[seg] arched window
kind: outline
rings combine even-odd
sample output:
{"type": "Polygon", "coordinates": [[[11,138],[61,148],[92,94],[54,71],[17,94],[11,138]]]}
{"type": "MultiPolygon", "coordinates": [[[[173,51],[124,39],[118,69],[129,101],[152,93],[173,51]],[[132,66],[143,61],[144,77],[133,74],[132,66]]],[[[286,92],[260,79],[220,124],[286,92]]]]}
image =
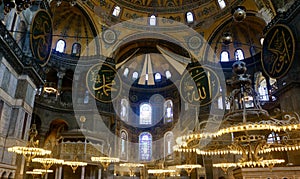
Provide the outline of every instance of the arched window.
{"type": "Polygon", "coordinates": [[[151,160],[152,152],[152,135],[148,132],[144,132],[140,134],[139,139],[139,148],[140,160],[143,161],[149,161],[151,160]]]}
{"type": "Polygon", "coordinates": [[[115,7],[112,14],[113,16],[118,17],[120,13],[121,9],[119,6],[115,6],[115,7]]]}
{"type": "Polygon", "coordinates": [[[127,160],[127,151],[128,147],[127,145],[128,135],[126,131],[125,130],[121,130],[120,135],[121,140],[120,141],[120,158],[124,160],[127,160]]]}
{"type": "Polygon", "coordinates": [[[146,103],[142,104],[140,106],[140,124],[151,124],[152,122],[152,108],[150,104],[146,103]]]}
{"type": "Polygon", "coordinates": [[[71,54],[75,56],[80,56],[81,50],[81,45],[78,43],[74,43],[72,47],[72,53],[71,54]]]}
{"type": "Polygon", "coordinates": [[[161,81],[161,74],[160,73],[156,73],[155,76],[155,81],[157,82],[161,81]]]}
{"type": "Polygon", "coordinates": [[[128,77],[129,72],[129,68],[125,68],[123,74],[125,77],[128,77]]]}
{"type": "Polygon", "coordinates": [[[224,9],[226,6],[226,4],[224,0],[218,0],[218,2],[220,9],[224,9]]]}
{"type": "Polygon", "coordinates": [[[171,77],[172,76],[170,71],[168,69],[165,73],[167,79],[170,79],[171,77]]]}
{"type": "Polygon", "coordinates": [[[156,16],[155,15],[151,15],[149,21],[149,25],[152,26],[156,26],[156,16]]]}
{"type": "Polygon", "coordinates": [[[121,103],[120,116],[121,120],[126,121],[128,121],[128,100],[126,99],[121,99],[121,103]]]}
{"type": "Polygon", "coordinates": [[[61,39],[57,41],[56,48],[55,50],[61,53],[63,53],[65,49],[66,44],[64,40],[61,39]]]}
{"type": "Polygon", "coordinates": [[[238,60],[243,60],[244,58],[244,53],[242,49],[236,49],[235,54],[235,59],[238,60]]]}
{"type": "Polygon", "coordinates": [[[132,77],[133,80],[139,79],[138,78],[139,75],[138,72],[133,72],[132,77]]]}
{"type": "Polygon", "coordinates": [[[172,100],[167,100],[166,102],[165,100],[164,107],[164,121],[165,123],[170,122],[174,121],[173,120],[173,104],[172,100]]]}
{"type": "Polygon", "coordinates": [[[187,11],[186,16],[187,23],[191,23],[194,22],[194,17],[192,12],[188,12],[187,11]]]}
{"type": "Polygon", "coordinates": [[[268,101],[269,99],[267,84],[265,77],[261,76],[260,82],[259,82],[258,86],[258,90],[259,100],[264,101],[268,101]]]}
{"type": "Polygon", "coordinates": [[[230,56],[228,51],[222,51],[220,57],[220,61],[223,62],[228,62],[230,60],[230,56]]]}
{"type": "Polygon", "coordinates": [[[164,152],[165,156],[170,156],[166,158],[170,159],[173,157],[168,155],[171,155],[173,152],[174,138],[173,133],[169,131],[170,132],[165,133],[164,140],[164,152]]]}

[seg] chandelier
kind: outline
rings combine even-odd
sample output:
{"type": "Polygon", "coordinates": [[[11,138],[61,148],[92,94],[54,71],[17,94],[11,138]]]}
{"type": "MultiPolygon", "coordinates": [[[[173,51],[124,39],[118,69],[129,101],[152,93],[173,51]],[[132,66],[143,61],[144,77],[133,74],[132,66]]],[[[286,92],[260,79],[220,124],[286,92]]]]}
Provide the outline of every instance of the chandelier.
{"type": "Polygon", "coordinates": [[[138,163],[122,163],[118,166],[124,167],[128,167],[128,168],[130,172],[130,176],[134,176],[134,173],[133,172],[134,168],[144,167],[144,164],[138,163]]]}
{"type": "Polygon", "coordinates": [[[8,148],[8,152],[13,152],[17,154],[20,154],[24,156],[27,162],[27,166],[29,166],[29,164],[34,157],[39,156],[43,156],[51,154],[51,152],[50,150],[46,150],[42,148],[38,148],[39,142],[38,140],[35,140],[36,136],[37,136],[38,132],[36,128],[36,124],[32,124],[32,126],[29,131],[29,141],[28,141],[26,146],[16,146],[10,147],[8,148]]]}
{"type": "Polygon", "coordinates": [[[106,170],[110,164],[111,163],[119,162],[120,160],[119,158],[109,157],[91,157],[91,160],[94,162],[100,162],[102,165],[104,169],[105,172],[106,170]]]}
{"type": "Polygon", "coordinates": [[[53,158],[35,158],[31,160],[33,161],[31,162],[37,162],[42,164],[45,170],[49,170],[52,165],[55,164],[63,164],[64,162],[64,160],[53,158]]]}
{"type": "Polygon", "coordinates": [[[176,168],[180,169],[184,169],[187,173],[189,177],[193,169],[197,168],[201,168],[203,167],[199,164],[184,164],[180,165],[176,165],[176,168]]]}
{"type": "Polygon", "coordinates": [[[87,163],[86,162],[74,161],[65,161],[64,160],[63,165],[67,165],[71,167],[73,171],[73,173],[75,173],[78,167],[81,166],[87,166],[87,163]]]}
{"type": "Polygon", "coordinates": [[[216,163],[212,165],[215,167],[220,167],[226,172],[229,167],[267,167],[272,168],[274,165],[286,162],[282,159],[266,159],[264,154],[270,154],[271,152],[292,151],[300,149],[300,143],[295,134],[299,134],[300,124],[300,119],[297,113],[292,113],[277,111],[276,116],[270,116],[268,112],[261,108],[255,92],[252,88],[250,77],[246,72],[246,64],[241,61],[237,61],[232,65],[234,74],[230,82],[233,89],[229,96],[230,108],[229,112],[220,120],[218,117],[214,117],[207,121],[201,123],[198,130],[190,134],[181,136],[177,138],[174,151],[183,152],[195,153],[199,155],[209,156],[214,155],[225,155],[230,154],[235,155],[239,155],[239,161],[231,163],[216,163]],[[280,135],[280,142],[276,141],[269,141],[269,134],[276,134],[280,135]],[[219,126],[211,130],[204,129],[207,126],[219,126]],[[253,98],[253,102],[248,100],[253,98]]]}

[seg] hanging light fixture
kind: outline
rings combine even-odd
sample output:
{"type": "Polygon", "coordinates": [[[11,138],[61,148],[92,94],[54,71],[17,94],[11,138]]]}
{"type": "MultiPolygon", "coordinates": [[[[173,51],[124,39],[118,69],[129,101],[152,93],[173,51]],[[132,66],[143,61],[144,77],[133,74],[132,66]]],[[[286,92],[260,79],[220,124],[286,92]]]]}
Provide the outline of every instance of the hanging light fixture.
{"type": "Polygon", "coordinates": [[[33,161],[31,162],[37,162],[42,164],[45,170],[49,170],[52,165],[55,164],[63,164],[64,162],[64,160],[53,158],[35,158],[31,160],[33,161]]]}
{"type": "Polygon", "coordinates": [[[233,19],[237,22],[242,22],[246,17],[246,8],[243,6],[237,6],[236,8],[232,9],[232,11],[233,19]]]}
{"type": "Polygon", "coordinates": [[[246,97],[251,96],[255,100],[255,93],[253,92],[250,75],[246,74],[247,66],[240,61],[236,61],[232,66],[233,77],[230,81],[233,89],[229,97],[231,106],[229,111],[223,118],[219,129],[215,131],[206,132],[202,129],[200,129],[191,134],[181,136],[175,141],[180,141],[174,148],[175,151],[182,152],[195,152],[200,155],[223,155],[227,154],[242,155],[238,161],[231,163],[218,163],[214,164],[214,167],[220,167],[226,172],[229,167],[267,167],[272,168],[274,165],[286,162],[282,159],[265,159],[263,154],[274,152],[289,151],[300,150],[300,143],[299,139],[295,137],[293,138],[290,136],[298,136],[300,127],[300,116],[295,112],[290,113],[286,112],[279,113],[274,117],[270,116],[267,111],[262,109],[258,101],[254,100],[252,108],[247,108],[244,103],[246,97]],[[269,143],[267,136],[271,133],[280,133],[284,135],[289,136],[289,140],[276,143],[269,143]],[[201,140],[206,141],[208,138],[211,142],[204,146],[199,145],[201,140]]]}
{"type": "Polygon", "coordinates": [[[91,157],[91,160],[95,162],[100,162],[102,165],[104,169],[105,172],[108,167],[110,163],[115,163],[120,161],[120,160],[119,158],[109,157],[91,157]]]}
{"type": "Polygon", "coordinates": [[[78,167],[81,166],[87,166],[87,163],[86,162],[74,161],[65,161],[64,160],[63,165],[67,165],[71,167],[73,171],[73,173],[75,173],[78,167]]]}
{"type": "Polygon", "coordinates": [[[24,156],[27,162],[27,166],[29,166],[29,164],[34,157],[39,156],[43,156],[51,154],[51,152],[50,150],[46,150],[38,147],[39,143],[39,141],[34,139],[37,136],[38,132],[36,128],[36,124],[32,124],[32,126],[29,131],[29,136],[30,138],[26,146],[16,146],[10,147],[8,148],[8,152],[13,152],[17,154],[20,154],[24,156]]]}

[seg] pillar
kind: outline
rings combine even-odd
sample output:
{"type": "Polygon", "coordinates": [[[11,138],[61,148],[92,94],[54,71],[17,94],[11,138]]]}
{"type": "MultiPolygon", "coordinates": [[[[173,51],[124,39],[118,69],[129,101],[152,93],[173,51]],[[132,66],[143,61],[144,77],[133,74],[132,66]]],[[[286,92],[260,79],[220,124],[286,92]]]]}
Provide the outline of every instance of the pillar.
{"type": "Polygon", "coordinates": [[[85,173],[85,166],[82,166],[81,169],[81,179],[84,179],[85,173]]]}

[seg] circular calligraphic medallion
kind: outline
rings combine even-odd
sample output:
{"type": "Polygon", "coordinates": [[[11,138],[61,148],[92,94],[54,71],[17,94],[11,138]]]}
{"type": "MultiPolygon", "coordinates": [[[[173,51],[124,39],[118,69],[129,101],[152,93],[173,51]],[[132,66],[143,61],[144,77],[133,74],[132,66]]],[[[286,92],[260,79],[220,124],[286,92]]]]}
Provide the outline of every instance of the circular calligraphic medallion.
{"type": "Polygon", "coordinates": [[[108,29],[104,31],[102,35],[104,37],[102,37],[105,43],[110,44],[111,44],[115,43],[117,39],[117,35],[116,34],[113,30],[109,29],[108,29]]]}
{"type": "Polygon", "coordinates": [[[265,72],[269,77],[277,79],[283,77],[289,70],[293,62],[295,54],[295,42],[293,34],[289,27],[285,25],[279,24],[277,24],[268,31],[264,39],[262,54],[261,60],[262,66],[265,72]]]}
{"type": "Polygon", "coordinates": [[[90,68],[86,76],[86,83],[88,90],[93,97],[98,100],[102,102],[111,102],[116,99],[119,95],[121,91],[122,86],[120,77],[116,71],[113,67],[107,64],[96,64],[90,68]]]}
{"type": "Polygon", "coordinates": [[[31,50],[33,55],[36,59],[38,63],[42,66],[46,65],[48,61],[51,54],[52,39],[53,29],[52,19],[50,15],[47,11],[43,10],[39,10],[35,15],[31,25],[30,36],[31,50]]]}
{"type": "Polygon", "coordinates": [[[220,82],[219,78],[216,73],[211,69],[207,67],[199,66],[198,66],[190,68],[187,72],[185,72],[181,80],[180,85],[180,90],[181,96],[183,100],[192,105],[199,106],[204,106],[209,104],[216,98],[219,93],[220,89],[220,82]]]}
{"type": "Polygon", "coordinates": [[[188,41],[188,45],[191,49],[195,50],[199,49],[202,45],[203,44],[201,38],[198,36],[193,36],[189,38],[188,41]]]}

